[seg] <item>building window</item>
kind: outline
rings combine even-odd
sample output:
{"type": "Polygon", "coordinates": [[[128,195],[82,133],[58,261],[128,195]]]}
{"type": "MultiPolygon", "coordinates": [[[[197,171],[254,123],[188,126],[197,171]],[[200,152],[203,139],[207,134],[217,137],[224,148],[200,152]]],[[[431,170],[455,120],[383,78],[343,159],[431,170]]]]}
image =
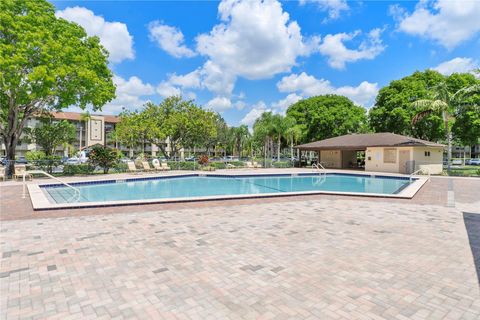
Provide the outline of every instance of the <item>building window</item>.
{"type": "Polygon", "coordinates": [[[383,158],[383,162],[386,163],[396,163],[396,149],[394,148],[384,148],[383,158]]]}
{"type": "Polygon", "coordinates": [[[430,157],[430,151],[425,151],[424,153],[425,157],[430,157]]]}

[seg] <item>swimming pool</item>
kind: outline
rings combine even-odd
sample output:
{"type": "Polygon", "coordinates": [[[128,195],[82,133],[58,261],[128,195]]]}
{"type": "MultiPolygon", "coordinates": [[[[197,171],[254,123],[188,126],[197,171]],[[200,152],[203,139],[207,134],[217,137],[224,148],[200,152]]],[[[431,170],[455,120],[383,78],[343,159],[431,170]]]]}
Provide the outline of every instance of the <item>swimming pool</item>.
{"type": "Polygon", "coordinates": [[[418,179],[411,180],[407,177],[389,176],[376,176],[364,174],[319,173],[298,173],[296,174],[232,175],[206,174],[196,174],[169,176],[158,176],[120,180],[92,181],[88,182],[70,183],[80,192],[77,196],[75,190],[60,184],[40,185],[39,188],[49,203],[56,207],[67,204],[71,206],[78,206],[138,203],[146,202],[187,201],[191,200],[237,198],[322,193],[387,196],[396,196],[418,179]]]}

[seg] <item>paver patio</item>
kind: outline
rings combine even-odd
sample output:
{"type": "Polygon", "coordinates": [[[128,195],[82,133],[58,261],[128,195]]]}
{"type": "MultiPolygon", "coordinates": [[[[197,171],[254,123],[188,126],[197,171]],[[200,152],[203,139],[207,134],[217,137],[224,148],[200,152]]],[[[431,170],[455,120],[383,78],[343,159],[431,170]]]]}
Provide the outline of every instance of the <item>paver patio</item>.
{"type": "MultiPolygon", "coordinates": [[[[457,208],[447,207],[445,203],[421,205],[414,202],[318,196],[282,200],[260,199],[239,204],[235,202],[170,207],[154,212],[138,212],[6,221],[1,222],[0,306],[2,319],[148,319],[480,319],[480,313],[480,213],[478,209],[478,180],[454,180],[467,191],[457,196],[457,208]]],[[[16,209],[3,206],[2,211],[16,209]]]]}

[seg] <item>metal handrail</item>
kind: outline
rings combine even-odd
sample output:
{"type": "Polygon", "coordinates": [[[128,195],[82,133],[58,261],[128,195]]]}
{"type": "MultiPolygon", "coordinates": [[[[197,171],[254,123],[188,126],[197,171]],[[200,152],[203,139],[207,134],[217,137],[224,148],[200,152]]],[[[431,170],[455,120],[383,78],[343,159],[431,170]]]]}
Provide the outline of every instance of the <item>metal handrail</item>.
{"type": "Polygon", "coordinates": [[[68,202],[72,202],[70,200],[76,199],[75,200],[74,202],[78,202],[79,198],[80,200],[81,193],[79,189],[60,179],[42,170],[38,170],[28,171],[24,170],[26,171],[23,171],[23,194],[22,198],[26,198],[26,175],[27,173],[32,174],[32,173],[37,174],[42,174],[57,181],[66,186],[74,190],[74,195],[68,201],[68,202]]]}
{"type": "Polygon", "coordinates": [[[319,170],[323,169],[324,170],[323,173],[326,174],[325,170],[326,170],[324,166],[320,163],[316,163],[312,164],[312,169],[315,168],[321,173],[323,172],[319,170]]]}
{"type": "Polygon", "coordinates": [[[430,171],[428,170],[423,169],[419,169],[415,171],[410,174],[409,177],[410,182],[412,182],[413,177],[414,175],[418,175],[418,173],[427,171],[426,172],[428,176],[428,180],[430,180],[431,174],[430,176],[430,171]]]}

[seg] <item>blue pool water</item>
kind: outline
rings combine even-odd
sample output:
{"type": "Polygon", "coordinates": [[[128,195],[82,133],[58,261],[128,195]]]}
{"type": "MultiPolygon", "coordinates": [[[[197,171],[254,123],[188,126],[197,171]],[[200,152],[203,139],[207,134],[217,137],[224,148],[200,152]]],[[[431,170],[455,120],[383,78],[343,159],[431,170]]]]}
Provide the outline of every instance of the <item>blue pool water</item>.
{"type": "Polygon", "coordinates": [[[313,174],[309,175],[243,176],[215,176],[211,175],[201,176],[194,175],[165,178],[161,177],[150,179],[132,179],[125,181],[118,181],[112,180],[107,183],[99,181],[92,183],[79,183],[73,185],[80,190],[81,195],[79,201],[74,201],[74,190],[60,185],[42,186],[51,201],[55,203],[82,202],[93,202],[138,200],[198,197],[230,195],[235,195],[277,193],[315,191],[352,192],[362,193],[393,194],[397,193],[409,184],[409,180],[404,178],[361,175],[331,174],[322,175],[313,174]]]}

